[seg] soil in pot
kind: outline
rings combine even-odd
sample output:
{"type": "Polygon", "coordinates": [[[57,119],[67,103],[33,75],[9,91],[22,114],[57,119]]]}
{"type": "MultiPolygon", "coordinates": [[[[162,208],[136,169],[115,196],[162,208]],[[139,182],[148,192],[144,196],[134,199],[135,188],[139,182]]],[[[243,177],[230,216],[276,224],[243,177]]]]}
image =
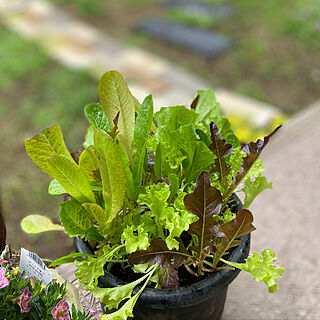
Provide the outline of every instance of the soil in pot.
{"type": "MultiPolygon", "coordinates": [[[[189,284],[188,278],[179,288],[158,290],[151,288],[146,288],[139,298],[134,310],[135,320],[200,320],[220,320],[224,307],[228,286],[235,278],[239,274],[240,270],[221,270],[215,273],[205,276],[202,280],[198,278],[196,282],[189,284]]],[[[129,274],[124,276],[115,266],[110,272],[105,272],[104,276],[99,278],[99,287],[110,287],[121,286],[127,282],[122,279],[134,280],[129,274]]],[[[244,259],[248,257],[250,246],[250,235],[240,237],[242,243],[237,247],[235,247],[228,258],[229,261],[238,262],[244,262],[244,259]]],[[[92,253],[92,248],[80,238],[75,238],[75,245],[78,252],[88,253],[92,253]]],[[[241,210],[241,205],[240,200],[236,197],[232,197],[237,203],[234,211],[241,210]]],[[[115,310],[106,310],[107,314],[115,310]]],[[[134,292],[135,293],[140,289],[137,287],[134,292]]]]}

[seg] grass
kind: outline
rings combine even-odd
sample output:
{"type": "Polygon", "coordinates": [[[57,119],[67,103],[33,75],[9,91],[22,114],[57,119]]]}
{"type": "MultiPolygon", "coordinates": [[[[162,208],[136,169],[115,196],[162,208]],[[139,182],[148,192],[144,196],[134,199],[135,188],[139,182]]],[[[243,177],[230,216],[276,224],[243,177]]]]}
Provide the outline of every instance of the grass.
{"type": "MultiPolygon", "coordinates": [[[[205,18],[201,21],[196,17],[191,17],[181,12],[171,11],[159,5],[160,0],[125,0],[100,2],[85,0],[68,1],[67,8],[76,14],[127,44],[139,46],[156,53],[207,79],[213,87],[220,86],[278,106],[285,112],[292,114],[307,106],[319,97],[319,83],[317,73],[320,68],[320,62],[318,58],[320,22],[320,10],[315,10],[319,5],[319,0],[273,0],[263,1],[241,0],[200,0],[209,3],[228,3],[234,5],[238,13],[233,17],[210,22],[205,18]],[[234,40],[234,47],[229,51],[211,60],[183,49],[136,33],[136,25],[141,21],[151,17],[162,17],[220,32],[234,40]],[[91,9],[84,13],[81,2],[87,2],[91,9]],[[92,10],[98,12],[91,15],[92,10]]],[[[51,0],[62,3],[67,1],[59,0],[51,0]]]]}
{"type": "Polygon", "coordinates": [[[24,147],[24,140],[34,135],[46,127],[50,126],[54,123],[59,123],[63,130],[66,142],[70,149],[74,150],[81,144],[87,123],[83,114],[83,108],[86,104],[97,100],[97,81],[85,72],[79,72],[67,70],[51,60],[45,52],[34,43],[23,39],[16,34],[0,26],[0,56],[1,60],[0,69],[0,134],[1,138],[0,147],[0,190],[8,232],[8,240],[13,247],[18,248],[22,245],[39,253],[44,256],[56,257],[69,252],[72,248],[72,241],[62,234],[54,233],[38,236],[30,236],[23,233],[20,228],[20,220],[28,214],[45,214],[58,222],[60,199],[47,194],[47,189],[50,178],[41,172],[27,156],[24,147]]]}

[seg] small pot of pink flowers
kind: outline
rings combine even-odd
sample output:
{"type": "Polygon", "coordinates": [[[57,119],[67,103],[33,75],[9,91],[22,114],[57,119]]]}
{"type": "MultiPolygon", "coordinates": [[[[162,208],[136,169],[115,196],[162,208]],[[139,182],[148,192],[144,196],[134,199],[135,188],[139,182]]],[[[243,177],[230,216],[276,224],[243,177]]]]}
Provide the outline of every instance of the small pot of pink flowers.
{"type": "Polygon", "coordinates": [[[22,320],[20,319],[32,320],[96,320],[100,319],[100,313],[91,311],[87,312],[78,311],[75,305],[70,306],[65,300],[65,296],[67,292],[67,287],[66,282],[61,284],[54,280],[47,285],[40,281],[34,277],[27,277],[24,273],[20,273],[17,264],[20,255],[15,254],[11,254],[6,245],[6,230],[3,218],[0,211],[0,302],[0,320],[22,320]]]}

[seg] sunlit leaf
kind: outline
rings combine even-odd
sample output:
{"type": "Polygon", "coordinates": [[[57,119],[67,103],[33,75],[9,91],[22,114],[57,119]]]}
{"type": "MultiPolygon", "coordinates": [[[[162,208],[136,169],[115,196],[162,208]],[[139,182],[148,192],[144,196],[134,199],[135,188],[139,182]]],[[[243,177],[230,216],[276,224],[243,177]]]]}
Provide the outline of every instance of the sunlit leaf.
{"type": "Polygon", "coordinates": [[[51,220],[48,218],[44,216],[38,215],[30,215],[26,217],[21,221],[21,226],[23,230],[27,233],[39,233],[49,231],[64,231],[64,229],[61,225],[55,224],[53,224],[51,220]]]}

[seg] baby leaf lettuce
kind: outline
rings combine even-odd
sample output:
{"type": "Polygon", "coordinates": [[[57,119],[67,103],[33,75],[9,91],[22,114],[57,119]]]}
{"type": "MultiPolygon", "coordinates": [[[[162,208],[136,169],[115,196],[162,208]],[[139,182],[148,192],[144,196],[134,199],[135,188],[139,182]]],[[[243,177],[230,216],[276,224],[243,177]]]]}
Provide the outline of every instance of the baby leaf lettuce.
{"type": "Polygon", "coordinates": [[[53,178],[57,180],[66,191],[68,193],[75,199],[81,203],[86,202],[95,202],[95,198],[90,186],[85,176],[76,163],[72,159],[72,161],[63,155],[56,155],[48,159],[48,168],[49,168],[53,178]]]}
{"type": "Polygon", "coordinates": [[[253,253],[252,257],[247,258],[245,263],[238,263],[227,261],[221,258],[221,261],[229,265],[234,267],[251,273],[255,281],[261,280],[265,282],[268,287],[269,292],[275,292],[278,290],[278,286],[275,281],[276,278],[281,277],[284,271],[284,267],[276,267],[272,265],[272,261],[278,260],[272,250],[264,250],[261,255],[261,260],[257,252],[253,253]]]}
{"type": "Polygon", "coordinates": [[[97,157],[95,149],[93,146],[89,146],[82,152],[79,158],[79,166],[81,170],[85,175],[88,180],[92,180],[96,181],[101,182],[101,178],[99,170],[98,165],[97,157]]]}
{"type": "Polygon", "coordinates": [[[98,157],[98,165],[100,170],[103,188],[103,195],[107,219],[110,223],[122,208],[125,196],[126,188],[126,175],[120,152],[119,151],[116,145],[111,137],[100,129],[95,129],[94,142],[98,157]]]}
{"type": "Polygon", "coordinates": [[[133,164],[133,147],[134,139],[135,117],[135,101],[126,83],[120,74],[114,70],[106,73],[101,77],[98,89],[100,102],[110,124],[120,111],[118,123],[118,133],[117,137],[119,144],[125,152],[130,163],[133,164]]]}
{"type": "Polygon", "coordinates": [[[236,218],[232,220],[221,225],[218,230],[220,234],[220,240],[216,246],[216,252],[215,252],[213,265],[216,266],[221,258],[223,256],[224,256],[229,249],[240,244],[242,240],[236,240],[241,236],[246,235],[255,230],[255,228],[252,224],[253,220],[253,217],[250,211],[245,209],[241,209],[236,215],[236,218]]]}
{"type": "Polygon", "coordinates": [[[210,130],[211,134],[210,138],[212,142],[209,148],[214,154],[216,156],[215,158],[214,165],[211,171],[212,174],[218,173],[218,178],[223,195],[228,186],[228,177],[231,167],[226,161],[226,157],[232,154],[233,148],[231,144],[226,143],[222,138],[219,132],[215,123],[211,122],[210,126],[210,130]]]}
{"type": "Polygon", "coordinates": [[[112,127],[110,126],[109,121],[100,104],[94,103],[96,104],[90,104],[85,107],[85,114],[90,123],[96,128],[99,128],[106,132],[111,131],[112,127]]]}
{"type": "Polygon", "coordinates": [[[218,235],[218,225],[212,217],[220,213],[222,206],[222,197],[219,190],[211,186],[211,182],[210,175],[206,171],[202,171],[199,175],[194,190],[194,192],[189,194],[184,197],[184,203],[187,210],[191,213],[197,216],[200,219],[190,225],[190,232],[198,236],[199,242],[197,251],[200,256],[204,248],[209,246],[212,239],[218,235]]]}
{"type": "Polygon", "coordinates": [[[86,210],[75,200],[71,199],[61,204],[60,209],[60,215],[61,223],[67,233],[70,237],[74,237],[78,236],[84,238],[86,235],[88,229],[93,225],[92,220],[90,216],[86,210]]]}
{"type": "Polygon", "coordinates": [[[241,169],[233,180],[232,184],[228,190],[227,195],[231,196],[231,195],[237,187],[246,176],[253,165],[269,141],[272,135],[273,135],[279,130],[281,126],[279,126],[270,134],[264,138],[264,140],[259,139],[255,142],[252,142],[246,145],[242,148],[242,151],[246,153],[246,155],[243,159],[241,166],[241,169]]]}
{"type": "Polygon", "coordinates": [[[137,116],[135,129],[134,134],[134,139],[136,147],[136,151],[134,160],[134,164],[133,177],[137,187],[140,187],[144,176],[144,166],[146,157],[147,143],[153,118],[153,104],[152,97],[150,94],[143,102],[140,108],[137,116]]]}
{"type": "Polygon", "coordinates": [[[157,269],[157,266],[155,266],[150,269],[146,275],[134,282],[128,285],[122,290],[123,286],[116,288],[120,291],[115,298],[113,298],[114,294],[114,288],[96,288],[96,291],[92,291],[94,295],[99,298],[101,296],[103,301],[109,302],[108,297],[112,298],[111,299],[111,305],[117,303],[121,301],[120,298],[122,294],[124,297],[122,300],[129,298],[124,304],[121,308],[114,312],[108,314],[108,319],[113,320],[125,320],[129,317],[133,317],[133,309],[139,297],[149,282],[154,273],[157,269]],[[139,283],[143,281],[145,280],[144,284],[136,294],[130,297],[133,290],[133,284],[137,285],[139,283]],[[111,290],[105,294],[104,294],[107,290],[111,290]]]}
{"type": "Polygon", "coordinates": [[[154,265],[159,265],[162,269],[160,279],[160,283],[162,287],[169,288],[178,287],[179,283],[178,271],[175,269],[179,266],[182,265],[184,261],[188,259],[191,256],[186,251],[182,249],[183,245],[181,247],[182,251],[174,250],[170,250],[166,244],[162,239],[156,238],[151,241],[151,248],[148,250],[138,251],[133,253],[129,255],[128,259],[131,264],[144,264],[148,262],[154,265]]]}
{"type": "Polygon", "coordinates": [[[55,224],[48,218],[40,215],[30,215],[26,217],[21,221],[21,226],[24,231],[28,233],[38,233],[55,230],[56,231],[63,231],[64,229],[61,225],[55,224]]]}
{"type": "Polygon", "coordinates": [[[255,177],[254,181],[250,181],[248,178],[245,182],[245,186],[242,190],[245,194],[245,198],[243,206],[244,208],[248,208],[256,196],[266,189],[272,189],[272,183],[269,183],[265,177],[261,176],[256,178],[255,177]]]}
{"type": "Polygon", "coordinates": [[[216,100],[214,93],[212,89],[206,90],[198,90],[198,97],[200,98],[194,100],[193,105],[194,110],[199,116],[197,119],[197,126],[201,126],[197,129],[202,129],[209,134],[209,130],[208,129],[212,121],[215,123],[223,139],[224,139],[230,144],[234,147],[239,147],[240,144],[231,127],[231,125],[227,118],[221,116],[221,109],[219,104],[216,100]]]}
{"type": "Polygon", "coordinates": [[[51,169],[48,165],[48,159],[56,155],[63,155],[73,162],[73,159],[70,154],[65,144],[61,130],[60,126],[54,125],[53,127],[45,129],[40,133],[31,139],[25,141],[26,150],[28,154],[35,164],[41,168],[45,172],[52,177],[51,169]]]}

